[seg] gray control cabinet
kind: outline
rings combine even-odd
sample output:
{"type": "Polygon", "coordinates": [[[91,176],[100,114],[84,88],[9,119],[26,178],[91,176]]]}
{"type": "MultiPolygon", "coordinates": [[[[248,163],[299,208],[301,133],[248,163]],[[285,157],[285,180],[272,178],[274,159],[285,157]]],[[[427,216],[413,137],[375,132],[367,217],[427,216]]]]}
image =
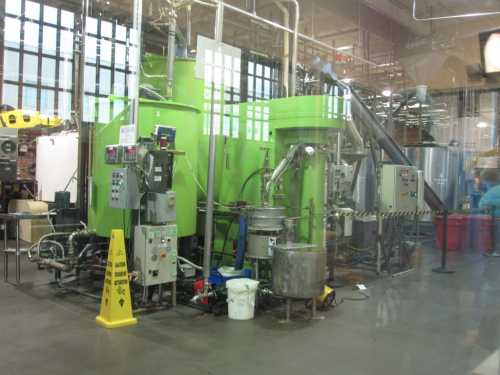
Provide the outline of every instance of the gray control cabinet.
{"type": "Polygon", "coordinates": [[[122,168],[113,170],[111,176],[111,180],[109,200],[109,205],[111,208],[126,209],[139,209],[140,205],[140,199],[141,195],[139,189],[139,184],[136,171],[131,168],[122,168]]]}
{"type": "Polygon", "coordinates": [[[134,248],[134,270],[139,273],[137,283],[143,286],[151,286],[174,282],[177,280],[177,225],[153,226],[143,225],[135,227],[134,248]]]}
{"type": "Polygon", "coordinates": [[[402,165],[383,165],[381,175],[381,186],[382,210],[386,212],[406,212],[415,211],[418,207],[418,171],[415,167],[402,165]]]}

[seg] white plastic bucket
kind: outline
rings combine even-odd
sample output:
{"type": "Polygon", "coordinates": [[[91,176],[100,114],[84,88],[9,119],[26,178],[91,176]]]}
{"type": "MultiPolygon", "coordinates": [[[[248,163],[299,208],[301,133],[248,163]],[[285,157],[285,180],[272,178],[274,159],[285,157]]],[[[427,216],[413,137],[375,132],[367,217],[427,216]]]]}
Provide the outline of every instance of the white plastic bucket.
{"type": "Polygon", "coordinates": [[[237,320],[249,320],[254,318],[255,310],[256,293],[259,283],[258,281],[246,278],[230,279],[225,283],[228,290],[228,315],[230,319],[237,320]]]}

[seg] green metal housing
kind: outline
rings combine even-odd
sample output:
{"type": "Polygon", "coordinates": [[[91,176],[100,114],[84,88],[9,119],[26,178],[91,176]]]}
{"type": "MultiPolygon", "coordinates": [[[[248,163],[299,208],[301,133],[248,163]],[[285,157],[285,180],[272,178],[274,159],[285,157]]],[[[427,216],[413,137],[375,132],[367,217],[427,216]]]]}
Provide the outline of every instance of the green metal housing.
{"type": "MultiPolygon", "coordinates": [[[[185,155],[176,156],[174,170],[173,189],[176,193],[178,236],[182,237],[194,235],[196,231],[196,204],[197,200],[196,175],[199,156],[198,151],[198,142],[199,132],[197,119],[199,112],[196,108],[175,102],[141,99],[139,106],[139,136],[146,137],[150,136],[156,125],[165,125],[177,128],[176,147],[179,151],[183,151],[185,155]]],[[[97,123],[93,133],[93,153],[91,187],[91,198],[89,210],[89,228],[101,236],[108,237],[112,229],[123,228],[128,238],[131,230],[130,210],[125,210],[109,208],[108,200],[109,194],[109,183],[112,170],[121,166],[119,165],[106,165],[104,158],[105,145],[118,144],[120,127],[128,124],[128,105],[123,112],[106,124],[97,123]]]]}
{"type": "MultiPolygon", "coordinates": [[[[218,211],[227,210],[226,206],[241,201],[251,205],[261,205],[261,177],[259,172],[262,168],[267,154],[271,169],[281,160],[290,145],[300,143],[321,146],[321,151],[302,161],[301,167],[286,173],[283,183],[273,193],[273,204],[287,207],[290,215],[299,217],[299,240],[311,243],[321,243],[323,236],[323,223],[325,200],[325,170],[327,151],[336,143],[335,132],[344,126],[344,102],[341,98],[329,96],[307,96],[234,104],[224,104],[224,90],[221,90],[220,121],[216,126],[216,147],[217,151],[215,197],[218,211]]],[[[206,200],[211,87],[195,77],[195,61],[190,59],[178,59],[175,64],[174,101],[156,101],[141,99],[139,117],[140,135],[148,136],[156,124],[175,126],[177,130],[177,149],[187,152],[185,156],[177,156],[175,165],[174,188],[178,196],[178,221],[180,237],[196,234],[197,204],[206,200]]],[[[118,143],[119,127],[128,123],[128,108],[108,124],[97,124],[94,133],[92,177],[93,196],[89,213],[89,226],[103,236],[109,236],[110,229],[125,227],[127,234],[130,230],[129,212],[108,208],[108,187],[111,170],[117,167],[104,164],[104,146],[118,143]]],[[[150,84],[164,96],[165,92],[166,57],[148,54],[145,59],[141,82],[150,84]]],[[[215,249],[222,249],[223,243],[237,238],[237,225],[233,225],[228,233],[231,220],[224,216],[215,225],[215,249]]]]}

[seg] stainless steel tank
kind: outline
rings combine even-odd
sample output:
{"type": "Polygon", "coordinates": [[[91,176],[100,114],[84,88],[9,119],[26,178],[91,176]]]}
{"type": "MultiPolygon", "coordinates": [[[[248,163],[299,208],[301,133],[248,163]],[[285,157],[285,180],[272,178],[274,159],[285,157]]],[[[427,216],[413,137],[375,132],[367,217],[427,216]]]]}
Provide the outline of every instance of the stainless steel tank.
{"type": "Polygon", "coordinates": [[[405,148],[405,153],[408,157],[414,166],[423,171],[425,180],[447,206],[451,210],[458,208],[459,188],[459,182],[461,170],[460,153],[451,147],[445,146],[435,146],[433,147],[409,147],[405,148]]]}
{"type": "Polygon", "coordinates": [[[294,243],[289,243],[275,246],[273,253],[273,290],[276,295],[288,298],[305,299],[310,299],[319,296],[323,291],[327,276],[326,267],[327,258],[325,250],[320,247],[315,245],[294,243]]]}
{"type": "Polygon", "coordinates": [[[250,259],[264,260],[272,258],[272,250],[284,230],[286,214],[286,209],[282,207],[254,207],[247,210],[248,225],[247,248],[246,257],[250,259]]]}
{"type": "Polygon", "coordinates": [[[250,259],[263,259],[261,260],[271,259],[273,255],[273,248],[276,244],[281,233],[275,232],[269,232],[267,233],[249,233],[247,237],[247,243],[248,241],[246,257],[250,259]]]}
{"type": "Polygon", "coordinates": [[[247,208],[248,227],[250,231],[279,231],[283,230],[284,226],[284,220],[286,217],[286,208],[282,207],[253,207],[248,209],[247,208]]]}

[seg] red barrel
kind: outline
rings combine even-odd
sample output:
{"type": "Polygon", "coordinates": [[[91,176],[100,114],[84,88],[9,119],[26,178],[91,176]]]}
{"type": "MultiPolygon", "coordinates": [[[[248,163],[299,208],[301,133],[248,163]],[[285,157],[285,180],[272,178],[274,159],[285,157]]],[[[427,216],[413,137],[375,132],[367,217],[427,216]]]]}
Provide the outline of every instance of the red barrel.
{"type": "MultiPolygon", "coordinates": [[[[466,222],[463,215],[455,214],[448,216],[448,242],[448,251],[456,251],[462,248],[463,239],[464,225],[466,222]]],[[[443,246],[444,242],[444,216],[435,216],[436,234],[436,245],[439,250],[441,250],[443,246]]]]}
{"type": "Polygon", "coordinates": [[[473,248],[478,251],[488,251],[492,250],[494,246],[493,235],[494,219],[489,215],[474,215],[469,218],[471,223],[472,243],[473,248]]]}

